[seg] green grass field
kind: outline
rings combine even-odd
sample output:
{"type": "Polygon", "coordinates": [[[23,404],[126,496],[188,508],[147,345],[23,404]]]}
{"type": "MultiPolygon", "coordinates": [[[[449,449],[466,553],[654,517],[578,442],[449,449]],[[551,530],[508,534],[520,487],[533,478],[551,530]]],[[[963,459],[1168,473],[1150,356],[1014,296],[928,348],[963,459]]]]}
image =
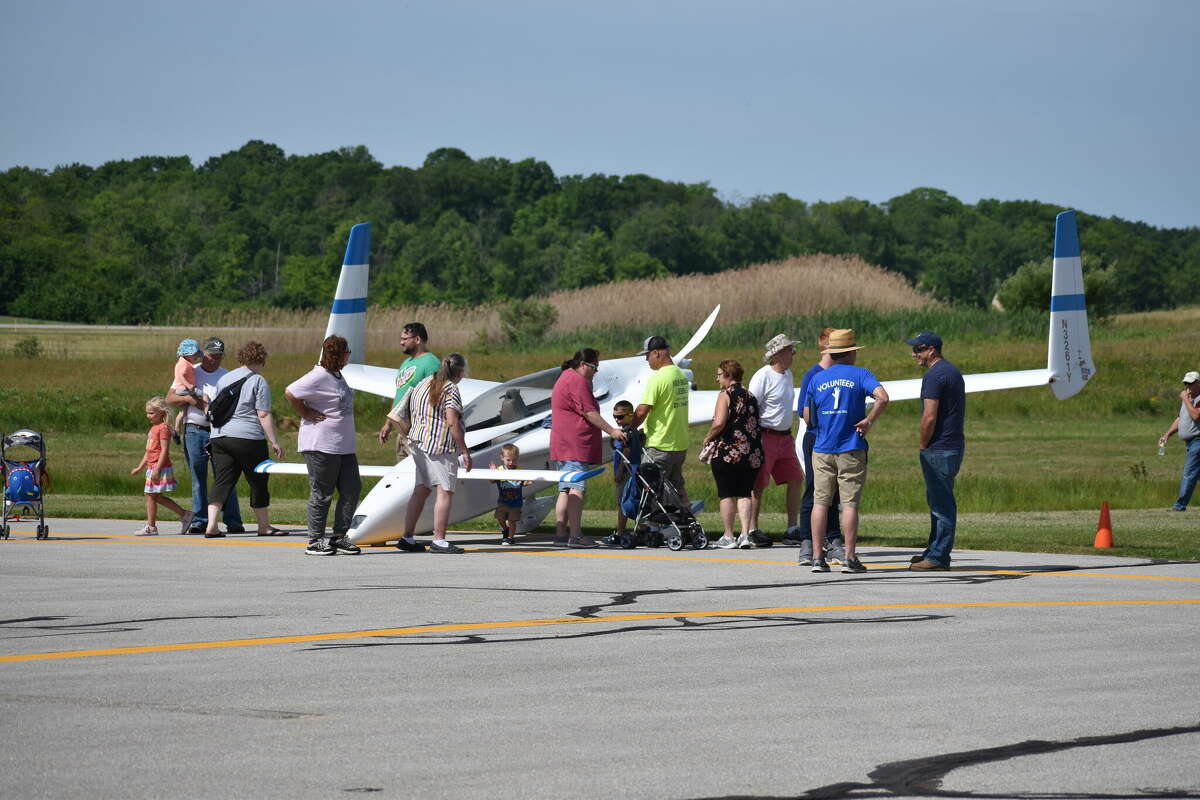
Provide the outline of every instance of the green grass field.
{"type": "MultiPolygon", "coordinates": [[[[1053,552],[1089,552],[1101,501],[1112,504],[1118,554],[1177,559],[1200,559],[1200,536],[1189,514],[1166,513],[1177,489],[1182,460],[1181,443],[1172,439],[1166,459],[1157,457],[1155,440],[1177,414],[1181,374],[1197,366],[1196,309],[1119,317],[1093,332],[1097,376],[1079,396],[1059,403],[1045,387],[968,396],[967,453],[957,492],[962,519],[959,544],[963,547],[1053,552]]],[[[92,359],[0,357],[0,431],[29,427],[46,432],[55,491],[46,502],[50,515],[139,518],[143,508],[139,479],[127,475],[140,456],[145,428],[141,405],[170,382],[171,359],[122,356],[123,332],[112,340],[108,358],[92,359]]],[[[863,534],[865,543],[915,545],[925,539],[928,517],[915,443],[919,403],[907,401],[892,404],[872,434],[870,473],[863,505],[863,534]]],[[[946,355],[966,373],[1028,368],[1045,364],[1045,337],[991,339],[966,336],[963,344],[947,336],[946,355]]],[[[494,347],[470,358],[473,377],[501,381],[557,363],[567,354],[560,351],[510,352],[494,347]]],[[[872,342],[858,361],[885,380],[920,377],[904,344],[865,337],[872,342]]],[[[356,400],[360,462],[384,463],[392,452],[372,438],[387,407],[382,399],[362,395],[356,400]]],[[[722,358],[738,358],[750,374],[760,363],[758,346],[728,342],[698,350],[692,366],[702,388],[715,388],[710,378],[722,358]]],[[[277,414],[290,416],[281,390],[312,365],[312,355],[283,354],[270,359],[264,373],[271,384],[277,414]]],[[[272,478],[274,516],[284,523],[302,524],[307,487],[304,479],[272,478]]],[[[611,528],[611,479],[600,477],[588,499],[587,525],[599,533],[611,528]]],[[[687,467],[689,492],[715,511],[716,501],[708,468],[694,460],[687,467]]],[[[783,491],[771,490],[767,497],[767,523],[776,534],[783,529],[783,491]]],[[[398,364],[401,353],[370,354],[371,363],[398,364]]],[[[283,434],[286,453],[295,459],[295,432],[283,434]]],[[[716,515],[708,513],[703,522],[710,532],[720,529],[716,515]]],[[[186,495],[186,469],[179,468],[183,486],[177,496],[186,495]]],[[[691,433],[697,444],[706,430],[698,425],[691,433]]],[[[606,357],[626,355],[616,347],[606,357]]],[[[486,518],[475,527],[491,528],[486,518]]]]}

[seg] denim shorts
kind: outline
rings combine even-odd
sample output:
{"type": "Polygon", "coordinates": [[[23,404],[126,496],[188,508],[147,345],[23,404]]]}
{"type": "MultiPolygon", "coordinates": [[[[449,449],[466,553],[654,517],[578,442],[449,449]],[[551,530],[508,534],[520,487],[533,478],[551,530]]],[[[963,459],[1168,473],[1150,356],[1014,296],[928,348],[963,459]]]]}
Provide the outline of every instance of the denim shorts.
{"type": "MultiPolygon", "coordinates": [[[[574,460],[566,460],[564,461],[558,461],[556,468],[562,471],[587,471],[592,469],[593,465],[586,462],[574,460]]],[[[558,492],[566,492],[574,489],[582,492],[586,492],[586,481],[581,480],[579,481],[560,481],[558,485],[558,492]]]]}

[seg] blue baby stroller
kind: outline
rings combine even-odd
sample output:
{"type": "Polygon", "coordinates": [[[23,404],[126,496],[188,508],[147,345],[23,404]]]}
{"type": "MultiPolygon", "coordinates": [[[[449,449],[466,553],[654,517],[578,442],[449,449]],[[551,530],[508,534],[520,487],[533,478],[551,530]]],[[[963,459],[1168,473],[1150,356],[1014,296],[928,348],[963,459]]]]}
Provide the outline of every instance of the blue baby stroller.
{"type": "Polygon", "coordinates": [[[43,499],[47,479],[45,442],[41,433],[26,429],[22,429],[0,438],[0,473],[3,479],[4,494],[3,501],[3,519],[0,523],[0,538],[9,539],[11,519],[20,521],[22,509],[27,517],[36,515],[38,522],[36,532],[36,539],[48,539],[48,529],[45,523],[43,499]],[[24,460],[12,458],[9,450],[15,447],[22,447],[35,451],[36,458],[24,460]]]}
{"type": "Polygon", "coordinates": [[[659,547],[664,543],[673,551],[681,550],[687,544],[698,550],[706,548],[709,543],[706,535],[692,508],[686,506],[672,484],[666,480],[658,466],[646,459],[639,464],[632,463],[621,450],[614,449],[614,453],[624,460],[630,473],[621,496],[622,513],[632,521],[635,533],[621,535],[619,542],[621,547],[628,550],[636,547],[639,542],[649,547],[659,547]]]}

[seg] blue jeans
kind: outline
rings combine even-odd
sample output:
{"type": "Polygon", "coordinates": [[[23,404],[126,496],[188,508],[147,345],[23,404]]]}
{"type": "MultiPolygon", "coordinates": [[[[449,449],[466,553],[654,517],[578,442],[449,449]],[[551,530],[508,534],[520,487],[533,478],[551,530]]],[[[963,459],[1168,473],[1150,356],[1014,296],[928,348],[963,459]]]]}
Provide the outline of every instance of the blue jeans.
{"type": "Polygon", "coordinates": [[[956,530],[957,508],[954,492],[954,481],[961,467],[964,450],[920,450],[920,461],[925,482],[927,502],[930,508],[930,531],[928,545],[924,553],[924,558],[944,566],[949,566],[956,530]]]}
{"type": "Polygon", "coordinates": [[[1196,436],[1186,443],[1186,455],[1182,479],[1180,485],[1179,495],[1174,505],[1176,510],[1185,510],[1200,478],[1200,436],[1196,436]]]}
{"type": "MultiPolygon", "coordinates": [[[[211,432],[187,423],[185,427],[184,440],[186,451],[186,459],[191,473],[192,507],[193,516],[190,527],[203,528],[207,523],[209,457],[205,451],[211,432]]],[[[226,527],[238,528],[243,527],[236,491],[232,490],[224,505],[222,514],[226,527]]]]}

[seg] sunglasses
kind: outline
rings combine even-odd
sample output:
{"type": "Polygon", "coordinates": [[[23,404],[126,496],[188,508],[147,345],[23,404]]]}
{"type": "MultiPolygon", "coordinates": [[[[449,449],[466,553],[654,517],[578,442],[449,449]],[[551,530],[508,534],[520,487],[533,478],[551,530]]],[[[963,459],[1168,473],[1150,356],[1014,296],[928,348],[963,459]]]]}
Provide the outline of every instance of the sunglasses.
{"type": "Polygon", "coordinates": [[[584,366],[589,367],[595,371],[599,372],[599,368],[598,364],[590,362],[582,362],[584,366]]]}
{"type": "Polygon", "coordinates": [[[923,346],[912,346],[912,353],[917,354],[929,349],[932,346],[927,345],[923,346]]]}

